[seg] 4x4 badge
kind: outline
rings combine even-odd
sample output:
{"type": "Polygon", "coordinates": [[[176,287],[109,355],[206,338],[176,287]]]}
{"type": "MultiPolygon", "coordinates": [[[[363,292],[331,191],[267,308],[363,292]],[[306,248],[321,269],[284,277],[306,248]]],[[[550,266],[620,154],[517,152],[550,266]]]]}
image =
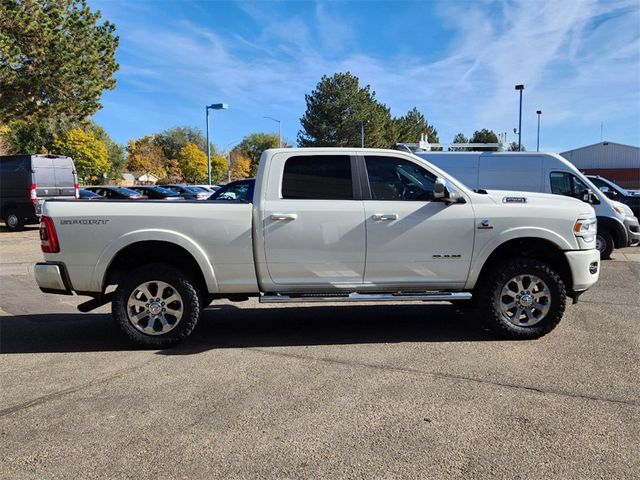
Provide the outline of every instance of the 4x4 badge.
{"type": "Polygon", "coordinates": [[[489,220],[487,219],[483,219],[478,227],[478,229],[493,229],[493,226],[489,224],[489,220]]]}

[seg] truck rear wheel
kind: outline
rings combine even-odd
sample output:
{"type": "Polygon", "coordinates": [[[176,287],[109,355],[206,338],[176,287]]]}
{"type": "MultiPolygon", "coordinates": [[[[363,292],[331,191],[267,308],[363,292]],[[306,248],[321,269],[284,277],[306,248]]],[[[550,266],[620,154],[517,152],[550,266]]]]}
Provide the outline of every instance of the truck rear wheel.
{"type": "Polygon", "coordinates": [[[173,267],[161,265],[147,265],[134,270],[121,282],[116,290],[112,304],[112,316],[122,331],[137,344],[147,348],[166,348],[176,344],[189,336],[197,324],[200,314],[200,301],[196,285],[191,278],[181,271],[173,267]]]}
{"type": "Polygon", "coordinates": [[[491,327],[506,337],[513,339],[533,339],[541,337],[555,328],[562,318],[566,304],[566,289],[560,277],[546,264],[538,260],[527,258],[516,258],[502,265],[494,267],[478,290],[478,303],[491,327]]]}

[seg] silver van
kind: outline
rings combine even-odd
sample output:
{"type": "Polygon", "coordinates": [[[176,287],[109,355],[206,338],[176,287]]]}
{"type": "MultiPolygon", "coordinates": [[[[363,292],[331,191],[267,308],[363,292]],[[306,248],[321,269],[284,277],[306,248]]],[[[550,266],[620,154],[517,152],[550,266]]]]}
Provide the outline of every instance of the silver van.
{"type": "Polygon", "coordinates": [[[14,155],[10,156],[0,156],[0,215],[8,229],[15,230],[26,224],[38,223],[42,202],[47,199],[60,198],[78,198],[79,194],[76,171],[73,161],[70,157],[56,155],[14,155]]]}
{"type": "Polygon", "coordinates": [[[571,163],[558,154],[537,152],[434,152],[416,151],[416,155],[443,169],[472,189],[528,191],[557,194],[574,197],[592,204],[598,219],[597,247],[603,258],[609,258],[614,248],[621,248],[640,244],[640,226],[637,219],[627,205],[611,200],[571,163]]]}

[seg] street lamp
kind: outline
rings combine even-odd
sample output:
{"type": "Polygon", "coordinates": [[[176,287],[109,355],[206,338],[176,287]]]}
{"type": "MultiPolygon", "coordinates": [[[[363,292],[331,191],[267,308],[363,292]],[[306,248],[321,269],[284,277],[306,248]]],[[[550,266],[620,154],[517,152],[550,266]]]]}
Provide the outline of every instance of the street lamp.
{"type": "Polygon", "coordinates": [[[362,121],[360,122],[361,138],[361,148],[364,148],[364,121],[362,121]]]}
{"type": "Polygon", "coordinates": [[[269,119],[273,121],[278,123],[279,129],[279,148],[282,148],[282,138],[281,125],[281,121],[272,117],[268,116],[264,116],[263,118],[269,119]]]}
{"type": "Polygon", "coordinates": [[[229,104],[224,103],[215,104],[207,105],[205,109],[206,111],[206,131],[207,153],[208,179],[208,185],[211,185],[211,167],[210,152],[209,129],[209,110],[224,110],[229,108],[229,104]]]}
{"type": "Polygon", "coordinates": [[[522,93],[524,89],[524,85],[522,84],[518,84],[520,85],[515,85],[515,90],[518,90],[520,93],[519,119],[518,136],[518,151],[521,151],[521,134],[522,112],[522,93]]]}
{"type": "Polygon", "coordinates": [[[540,119],[542,112],[541,110],[537,110],[536,112],[538,117],[537,134],[537,150],[539,153],[539,147],[540,141],[539,143],[540,137],[540,119]]]}

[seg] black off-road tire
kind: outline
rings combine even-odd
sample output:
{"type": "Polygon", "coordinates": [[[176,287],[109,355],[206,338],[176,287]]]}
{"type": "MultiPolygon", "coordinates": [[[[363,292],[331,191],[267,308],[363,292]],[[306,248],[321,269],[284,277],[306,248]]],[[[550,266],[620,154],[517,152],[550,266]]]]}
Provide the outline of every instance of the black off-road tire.
{"type": "Polygon", "coordinates": [[[614,240],[611,234],[606,230],[599,230],[596,235],[596,239],[604,244],[604,248],[600,251],[601,259],[610,259],[612,253],[614,249],[614,240]]]}
{"type": "Polygon", "coordinates": [[[199,290],[197,285],[189,275],[175,267],[159,264],[150,264],[135,269],[117,286],[112,303],[112,317],[120,329],[135,343],[145,348],[156,349],[162,349],[170,347],[180,342],[188,337],[195,327],[199,319],[201,311],[199,290]],[[182,317],[173,329],[164,334],[154,335],[145,333],[137,329],[130,320],[128,304],[130,295],[141,285],[153,281],[165,282],[178,292],[183,301],[183,313],[182,317]]]}
{"type": "Polygon", "coordinates": [[[566,305],[567,296],[565,286],[561,278],[550,266],[539,260],[523,257],[518,257],[510,260],[502,264],[496,265],[479,280],[480,284],[476,287],[477,303],[489,328],[504,338],[521,340],[541,338],[555,328],[562,318],[566,305]],[[528,326],[517,326],[502,315],[500,302],[502,289],[512,278],[523,274],[534,275],[545,282],[550,292],[550,309],[538,323],[528,326]]]}

